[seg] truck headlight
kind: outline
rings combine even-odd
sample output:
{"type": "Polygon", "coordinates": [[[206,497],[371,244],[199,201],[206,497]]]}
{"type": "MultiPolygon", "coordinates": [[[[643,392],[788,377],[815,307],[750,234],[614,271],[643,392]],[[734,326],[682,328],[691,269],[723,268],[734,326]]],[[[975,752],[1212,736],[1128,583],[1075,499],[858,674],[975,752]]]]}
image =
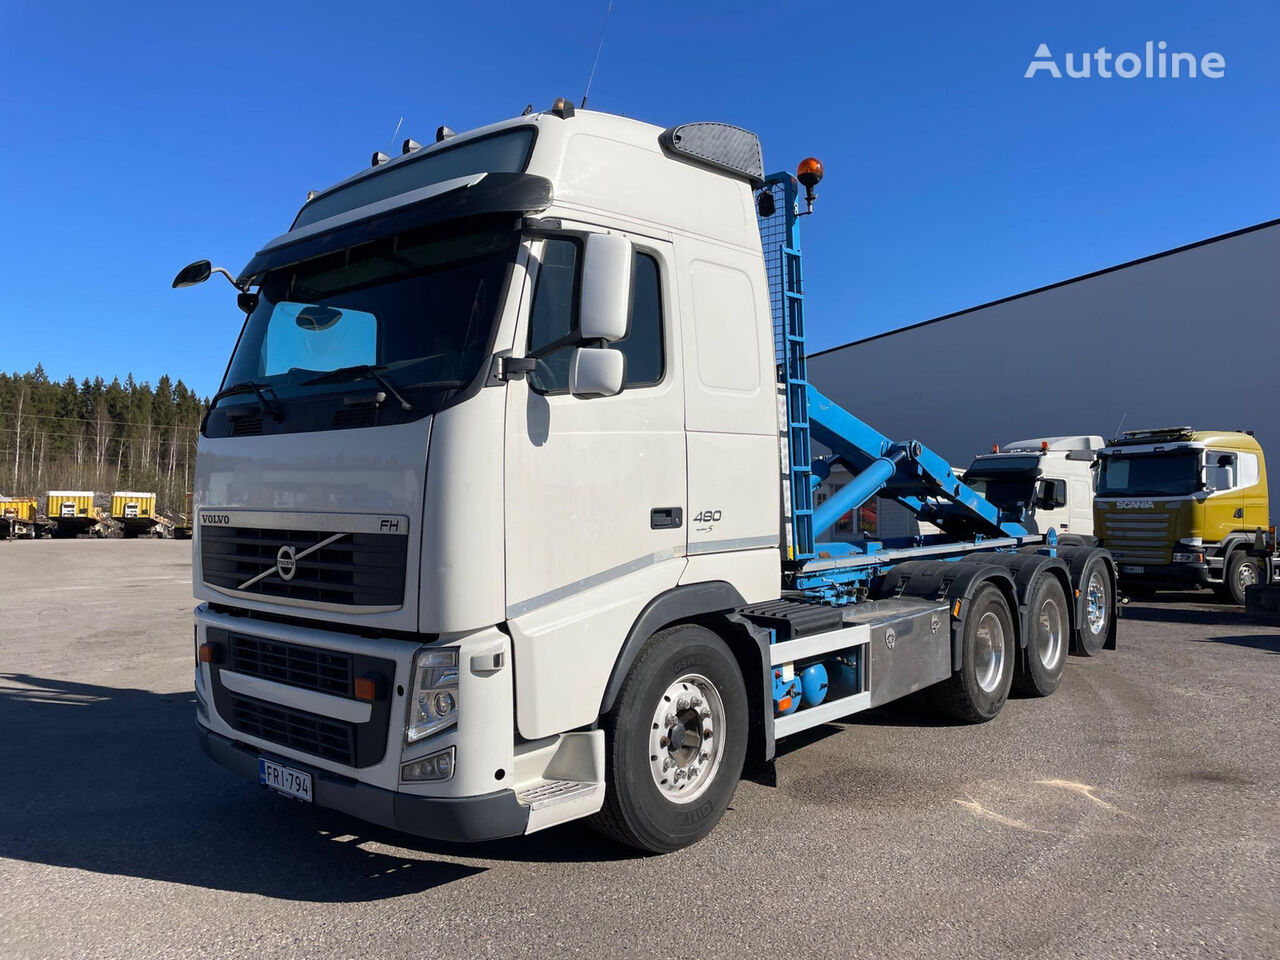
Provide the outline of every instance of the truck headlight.
{"type": "Polygon", "coordinates": [[[1198,563],[1205,563],[1205,554],[1203,548],[1203,541],[1201,537],[1180,539],[1176,545],[1172,556],[1173,562],[1198,563]]]}
{"type": "Polygon", "coordinates": [[[458,654],[456,649],[431,649],[423,648],[415,657],[413,680],[409,700],[409,714],[406,727],[406,741],[412,743],[449,727],[457,722],[458,696],[458,654]]]}

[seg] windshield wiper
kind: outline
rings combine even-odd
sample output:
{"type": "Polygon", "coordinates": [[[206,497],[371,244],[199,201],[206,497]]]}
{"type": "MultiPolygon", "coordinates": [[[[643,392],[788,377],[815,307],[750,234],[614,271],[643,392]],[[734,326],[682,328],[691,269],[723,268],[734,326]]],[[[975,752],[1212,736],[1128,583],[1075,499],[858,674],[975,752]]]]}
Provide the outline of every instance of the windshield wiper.
{"type": "Polygon", "coordinates": [[[210,412],[224,398],[236,395],[252,393],[263,411],[269,415],[275,423],[282,422],[284,415],[277,404],[266,396],[265,390],[270,389],[275,393],[271,386],[249,380],[240,382],[219,391],[211,400],[209,406],[210,412]]]}
{"type": "Polygon", "coordinates": [[[339,368],[317,377],[303,382],[301,386],[307,386],[334,383],[365,378],[372,378],[389,394],[397,401],[404,412],[412,412],[413,405],[400,393],[395,384],[375,367],[366,363],[339,368]]]}

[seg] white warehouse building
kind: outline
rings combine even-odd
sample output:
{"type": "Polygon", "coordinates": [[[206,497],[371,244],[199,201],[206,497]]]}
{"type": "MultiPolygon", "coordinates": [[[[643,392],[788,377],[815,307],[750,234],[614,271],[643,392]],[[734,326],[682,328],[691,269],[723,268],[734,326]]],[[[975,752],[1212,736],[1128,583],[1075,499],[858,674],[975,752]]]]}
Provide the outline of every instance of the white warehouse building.
{"type": "Polygon", "coordinates": [[[820,390],[896,440],[918,439],[961,468],[996,442],[1057,435],[1096,434],[1111,438],[1118,429],[1189,425],[1202,429],[1252,430],[1270,459],[1269,483],[1273,515],[1280,495],[1280,219],[1272,221],[814,354],[809,357],[809,380],[820,390]]]}

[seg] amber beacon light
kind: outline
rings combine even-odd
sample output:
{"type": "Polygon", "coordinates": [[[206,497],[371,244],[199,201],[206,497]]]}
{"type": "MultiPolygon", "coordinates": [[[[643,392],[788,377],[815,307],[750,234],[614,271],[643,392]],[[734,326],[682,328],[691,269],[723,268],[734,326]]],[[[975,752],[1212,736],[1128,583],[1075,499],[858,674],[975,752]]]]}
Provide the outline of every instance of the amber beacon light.
{"type": "Polygon", "coordinates": [[[824,174],[823,164],[816,157],[808,157],[800,162],[797,168],[796,178],[806,189],[805,199],[807,212],[811,213],[813,203],[817,196],[815,188],[822,179],[824,174]]]}

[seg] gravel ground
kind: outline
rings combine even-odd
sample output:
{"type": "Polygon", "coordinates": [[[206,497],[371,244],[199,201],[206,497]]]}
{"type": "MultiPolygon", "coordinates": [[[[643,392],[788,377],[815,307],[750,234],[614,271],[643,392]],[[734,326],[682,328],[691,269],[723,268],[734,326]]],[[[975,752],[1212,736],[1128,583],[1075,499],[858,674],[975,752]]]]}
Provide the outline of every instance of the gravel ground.
{"type": "Polygon", "coordinates": [[[1129,606],[1117,651],[1093,660],[1071,659],[1060,691],[1048,700],[1013,699],[995,721],[979,727],[947,726],[910,703],[820,728],[787,744],[776,765],[777,787],[743,782],[729,813],[707,841],[672,856],[644,858],[609,845],[576,823],[522,839],[469,847],[419,841],[270,796],[213,765],[199,751],[192,732],[189,542],[104,540],[0,544],[0,957],[355,957],[586,956],[708,957],[750,955],[905,957],[1274,957],[1280,954],[1280,741],[1277,737],[1280,627],[1259,625],[1199,594],[1129,606]]]}

